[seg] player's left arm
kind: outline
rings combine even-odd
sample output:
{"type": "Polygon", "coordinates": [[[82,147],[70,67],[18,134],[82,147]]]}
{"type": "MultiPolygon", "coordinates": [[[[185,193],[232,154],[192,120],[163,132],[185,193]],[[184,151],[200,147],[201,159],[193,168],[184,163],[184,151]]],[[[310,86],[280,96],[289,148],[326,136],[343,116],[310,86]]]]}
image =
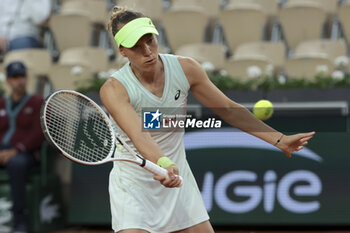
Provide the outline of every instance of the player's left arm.
{"type": "Polygon", "coordinates": [[[190,85],[190,89],[197,100],[212,110],[223,120],[232,126],[259,138],[273,145],[275,145],[290,157],[292,152],[300,150],[306,145],[308,140],[312,138],[314,132],[309,133],[297,134],[289,136],[284,135],[281,139],[282,134],[255,117],[248,109],[225,96],[210,80],[205,72],[202,68],[199,63],[190,58],[180,57],[178,59],[182,67],[190,85]],[[276,144],[279,139],[280,141],[276,144]]]}

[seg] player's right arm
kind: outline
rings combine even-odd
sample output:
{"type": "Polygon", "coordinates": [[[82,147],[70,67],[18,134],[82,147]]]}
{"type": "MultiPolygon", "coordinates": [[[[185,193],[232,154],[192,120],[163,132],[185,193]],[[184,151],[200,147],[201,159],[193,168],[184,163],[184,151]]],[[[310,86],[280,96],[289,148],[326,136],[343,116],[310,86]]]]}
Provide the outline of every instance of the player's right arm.
{"type": "MultiPolygon", "coordinates": [[[[141,155],[147,159],[155,163],[164,155],[158,145],[153,139],[148,132],[142,132],[142,121],[130,103],[130,99],[124,85],[114,78],[109,78],[100,89],[100,97],[102,102],[115,121],[131,140],[141,155]]],[[[170,179],[164,179],[159,176],[155,176],[155,179],[160,181],[165,187],[178,187],[181,182],[174,174],[179,175],[178,168],[174,166],[166,168],[168,170],[170,179]]]]}
{"type": "Polygon", "coordinates": [[[101,100],[104,105],[115,121],[128,136],[134,144],[138,151],[147,159],[157,164],[158,159],[162,156],[162,152],[159,147],[147,132],[142,132],[141,124],[141,120],[130,103],[129,97],[127,92],[125,88],[119,81],[114,78],[110,78],[102,87],[100,93],[101,100]]]}

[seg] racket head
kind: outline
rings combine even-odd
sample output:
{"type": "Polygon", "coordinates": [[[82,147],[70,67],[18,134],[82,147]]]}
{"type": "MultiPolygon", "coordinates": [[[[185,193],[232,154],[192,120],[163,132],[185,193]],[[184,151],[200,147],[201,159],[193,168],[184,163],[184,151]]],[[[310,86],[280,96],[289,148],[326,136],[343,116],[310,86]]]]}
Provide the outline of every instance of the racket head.
{"type": "Polygon", "coordinates": [[[41,124],[43,132],[46,138],[51,144],[62,152],[62,154],[73,161],[87,165],[98,165],[110,161],[114,154],[116,141],[112,125],[106,113],[93,100],[78,92],[70,90],[59,90],[47,97],[41,109],[41,124]]]}

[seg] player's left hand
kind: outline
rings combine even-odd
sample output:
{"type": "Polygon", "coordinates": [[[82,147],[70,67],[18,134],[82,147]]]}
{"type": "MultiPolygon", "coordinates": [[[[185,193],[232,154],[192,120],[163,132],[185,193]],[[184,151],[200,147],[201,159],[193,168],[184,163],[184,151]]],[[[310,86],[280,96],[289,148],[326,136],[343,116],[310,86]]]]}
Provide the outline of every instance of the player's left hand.
{"type": "Polygon", "coordinates": [[[173,188],[182,186],[181,185],[181,180],[179,176],[179,171],[177,166],[170,166],[166,168],[165,168],[168,172],[168,178],[163,177],[163,176],[156,175],[155,174],[154,179],[159,181],[162,185],[168,188],[173,188]]]}
{"type": "Polygon", "coordinates": [[[293,151],[298,151],[304,148],[304,146],[308,144],[308,140],[310,140],[315,134],[315,132],[310,132],[308,133],[302,133],[286,136],[288,135],[284,135],[281,140],[276,146],[280,149],[289,157],[291,157],[293,151]]]}

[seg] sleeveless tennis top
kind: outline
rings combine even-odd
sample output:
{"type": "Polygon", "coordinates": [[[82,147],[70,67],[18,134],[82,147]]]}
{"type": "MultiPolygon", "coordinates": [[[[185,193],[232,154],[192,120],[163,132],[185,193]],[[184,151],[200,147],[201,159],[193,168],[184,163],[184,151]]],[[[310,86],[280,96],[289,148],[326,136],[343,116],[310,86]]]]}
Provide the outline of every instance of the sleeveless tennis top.
{"type": "MultiPolygon", "coordinates": [[[[183,178],[183,185],[179,188],[166,188],[153,179],[153,174],[134,164],[119,162],[114,162],[113,168],[110,174],[109,183],[109,188],[112,219],[112,227],[115,232],[125,229],[135,228],[139,229],[143,229],[153,233],[165,233],[179,230],[187,228],[209,219],[194,177],[186,160],[186,156],[183,141],[183,131],[175,131],[175,129],[163,131],[155,130],[148,131],[152,137],[158,144],[164,155],[168,157],[177,164],[180,174],[183,178]]],[[[164,74],[165,78],[163,94],[160,98],[154,95],[143,86],[138,80],[130,67],[130,63],[125,64],[119,71],[115,72],[112,76],[121,82],[126,89],[129,96],[130,102],[141,119],[143,108],[161,109],[165,108],[170,109],[180,108],[185,109],[187,101],[187,97],[190,86],[187,79],[177,58],[173,55],[169,55],[159,54],[164,66],[164,74]]],[[[135,150],[135,147],[127,136],[112,119],[114,126],[127,143],[135,150]]],[[[124,150],[121,156],[129,157],[131,156],[128,152],[124,150]]]]}

